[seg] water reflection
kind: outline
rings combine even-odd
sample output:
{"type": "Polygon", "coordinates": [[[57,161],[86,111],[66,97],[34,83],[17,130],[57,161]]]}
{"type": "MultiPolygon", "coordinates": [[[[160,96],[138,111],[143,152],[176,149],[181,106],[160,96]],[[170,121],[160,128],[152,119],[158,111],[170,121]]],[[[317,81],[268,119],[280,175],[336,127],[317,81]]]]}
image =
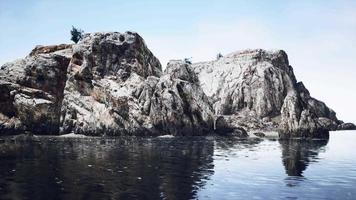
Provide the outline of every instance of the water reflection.
{"type": "Polygon", "coordinates": [[[27,141],[8,140],[0,145],[0,156],[1,160],[0,173],[0,199],[116,199],[193,199],[198,188],[202,186],[213,172],[213,162],[212,158],[214,147],[213,141],[202,138],[198,140],[191,140],[187,138],[163,139],[131,138],[109,139],[56,139],[50,138],[27,141]]]}
{"type": "Polygon", "coordinates": [[[303,173],[310,164],[318,161],[318,154],[328,142],[327,140],[279,140],[280,150],[277,141],[258,139],[243,139],[220,137],[205,137],[147,138],[126,137],[116,138],[80,138],[35,137],[18,139],[5,138],[0,140],[0,199],[194,199],[198,197],[198,192],[205,188],[216,189],[223,193],[244,188],[251,188],[250,194],[245,190],[245,194],[254,195],[256,187],[273,188],[280,180],[289,188],[297,186],[305,180],[303,173]],[[281,169],[274,171],[276,164],[280,166],[280,159],[278,155],[282,155],[282,163],[288,176],[285,180],[281,169]],[[224,169],[229,171],[223,173],[224,169]]]}
{"type": "Polygon", "coordinates": [[[256,147],[257,145],[263,141],[263,139],[259,138],[253,138],[245,139],[234,137],[216,137],[218,138],[214,138],[215,142],[215,148],[223,150],[225,152],[229,152],[242,150],[249,149],[256,147]]]}
{"type": "Polygon", "coordinates": [[[302,177],[304,171],[311,162],[316,162],[318,159],[318,154],[322,149],[322,147],[326,146],[329,140],[302,140],[293,139],[289,140],[279,140],[282,150],[282,161],[285,168],[287,176],[297,176],[302,177]]]}

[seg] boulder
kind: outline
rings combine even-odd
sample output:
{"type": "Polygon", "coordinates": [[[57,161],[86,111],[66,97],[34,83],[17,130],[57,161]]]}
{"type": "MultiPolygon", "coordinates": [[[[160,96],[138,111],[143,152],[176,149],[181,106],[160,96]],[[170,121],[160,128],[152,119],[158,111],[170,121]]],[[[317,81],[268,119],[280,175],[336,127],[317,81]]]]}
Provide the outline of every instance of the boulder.
{"type": "Polygon", "coordinates": [[[244,127],[242,123],[239,123],[235,116],[216,116],[214,123],[214,130],[217,134],[222,135],[229,136],[248,137],[248,134],[246,130],[245,131],[246,127],[244,127]]]}

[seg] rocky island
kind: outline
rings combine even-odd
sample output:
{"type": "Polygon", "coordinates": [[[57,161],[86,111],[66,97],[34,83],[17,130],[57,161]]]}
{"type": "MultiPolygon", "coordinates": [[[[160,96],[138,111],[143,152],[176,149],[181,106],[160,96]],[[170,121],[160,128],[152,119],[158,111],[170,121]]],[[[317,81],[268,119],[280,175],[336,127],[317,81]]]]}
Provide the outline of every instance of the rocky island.
{"type": "Polygon", "coordinates": [[[116,32],[87,34],[76,44],[66,44],[47,46],[36,46],[27,57],[3,65],[0,69],[0,135],[29,133],[36,134],[56,135],[72,133],[97,136],[136,135],[156,136],[161,135],[205,135],[213,133],[245,137],[252,134],[259,135],[275,132],[282,138],[297,137],[328,137],[328,131],[333,130],[356,129],[353,123],[345,123],[337,119],[336,113],[322,102],[312,97],[302,82],[298,82],[289,63],[287,55],[284,51],[247,50],[232,53],[209,62],[192,63],[181,60],[171,60],[163,72],[160,62],[147,47],[144,41],[137,33],[131,32],[120,33],[116,32]]]}

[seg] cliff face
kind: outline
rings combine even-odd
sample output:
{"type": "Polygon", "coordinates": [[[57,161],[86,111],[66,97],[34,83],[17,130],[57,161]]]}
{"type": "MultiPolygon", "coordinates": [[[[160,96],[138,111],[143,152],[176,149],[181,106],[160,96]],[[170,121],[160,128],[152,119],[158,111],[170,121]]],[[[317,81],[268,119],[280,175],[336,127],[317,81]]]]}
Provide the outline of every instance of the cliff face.
{"type": "Polygon", "coordinates": [[[58,133],[59,129],[59,115],[66,79],[66,72],[71,56],[71,47],[53,52],[49,51],[45,54],[34,54],[23,59],[17,60],[11,63],[8,63],[0,67],[0,133],[12,133],[10,134],[22,133],[27,130],[36,133],[47,133],[51,134],[58,133]]]}
{"type": "Polygon", "coordinates": [[[295,136],[310,137],[326,137],[329,130],[333,130],[342,129],[342,122],[337,119],[334,111],[326,106],[323,102],[317,100],[311,97],[308,90],[304,86],[302,82],[297,82],[292,68],[289,64],[287,54],[283,51],[268,51],[257,49],[259,50],[249,50],[233,53],[214,61],[193,64],[193,68],[198,75],[204,92],[211,98],[217,118],[217,129],[228,126],[231,128],[237,128],[241,127],[250,132],[255,132],[278,131],[281,137],[291,137],[295,136]]]}
{"type": "Polygon", "coordinates": [[[209,133],[212,129],[213,119],[212,108],[208,99],[200,87],[196,76],[192,72],[189,65],[180,61],[172,62],[168,65],[166,71],[162,73],[160,61],[149,51],[140,35],[130,32],[122,33],[98,33],[86,34],[78,44],[68,45],[38,46],[25,58],[2,66],[0,72],[0,89],[1,93],[0,102],[0,134],[7,134],[22,133],[26,131],[38,134],[59,134],[74,133],[90,135],[159,135],[163,134],[186,135],[200,135],[209,133]]]}
{"type": "Polygon", "coordinates": [[[212,130],[213,120],[213,111],[209,100],[200,87],[198,77],[191,71],[193,71],[188,64],[181,61],[170,61],[168,64],[162,77],[158,79],[154,90],[148,90],[144,88],[141,93],[140,98],[145,102],[150,104],[149,115],[153,125],[164,132],[176,135],[203,135],[208,133],[212,130]]]}
{"type": "Polygon", "coordinates": [[[308,91],[301,82],[297,82],[285,52],[281,51],[269,52],[261,50],[250,50],[231,54],[216,61],[191,64],[181,61],[170,61],[163,73],[159,61],[146,46],[142,38],[136,33],[131,32],[121,33],[114,32],[85,34],[83,38],[78,44],[70,45],[37,46],[27,57],[1,66],[0,71],[0,134],[14,134],[28,132],[39,134],[57,134],[76,133],[90,135],[160,135],[164,134],[183,135],[203,135],[213,132],[243,136],[254,132],[279,131],[281,137],[301,136],[324,137],[329,130],[354,128],[353,124],[343,124],[336,118],[335,113],[323,103],[311,97],[308,91]]]}
{"type": "Polygon", "coordinates": [[[151,129],[148,117],[142,113],[137,100],[131,95],[137,86],[144,82],[146,77],[151,76],[159,77],[161,74],[161,66],[159,62],[148,49],[144,43],[143,39],[136,33],[127,32],[123,34],[117,33],[98,33],[88,34],[77,44],[73,46],[73,54],[68,69],[68,79],[64,91],[64,98],[61,110],[61,133],[67,133],[71,132],[84,134],[95,135],[109,134],[110,135],[127,134],[143,132],[147,129],[151,129]]]}

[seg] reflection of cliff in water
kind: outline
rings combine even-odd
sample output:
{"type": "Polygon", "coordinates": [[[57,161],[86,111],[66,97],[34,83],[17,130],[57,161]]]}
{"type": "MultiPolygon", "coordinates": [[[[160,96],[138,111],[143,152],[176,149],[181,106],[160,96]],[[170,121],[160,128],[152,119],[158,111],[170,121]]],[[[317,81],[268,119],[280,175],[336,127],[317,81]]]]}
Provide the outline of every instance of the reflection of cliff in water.
{"type": "MultiPolygon", "coordinates": [[[[197,193],[206,183],[214,172],[214,151],[228,158],[230,156],[234,157],[239,153],[247,153],[251,151],[258,151],[259,143],[265,140],[257,139],[248,139],[204,137],[148,138],[126,137],[112,139],[96,138],[89,138],[77,139],[73,138],[39,137],[16,140],[9,139],[5,141],[0,138],[0,199],[192,199],[196,198],[197,193]]],[[[288,186],[293,186],[304,180],[302,176],[303,172],[311,162],[315,162],[322,147],[326,145],[328,141],[324,140],[280,140],[282,155],[282,161],[288,176],[286,182],[288,186]]]]}
{"type": "Polygon", "coordinates": [[[319,153],[322,148],[328,144],[328,140],[295,140],[292,139],[288,140],[279,140],[282,150],[282,161],[288,176],[301,176],[311,162],[316,162],[319,153]]]}
{"type": "Polygon", "coordinates": [[[129,138],[105,139],[86,139],[40,138],[35,141],[3,141],[0,145],[0,157],[2,161],[0,168],[0,199],[12,198],[23,199],[142,199],[190,199],[195,197],[197,189],[203,186],[213,171],[213,162],[212,157],[214,149],[214,141],[202,138],[198,140],[186,138],[163,139],[129,138]]]}

